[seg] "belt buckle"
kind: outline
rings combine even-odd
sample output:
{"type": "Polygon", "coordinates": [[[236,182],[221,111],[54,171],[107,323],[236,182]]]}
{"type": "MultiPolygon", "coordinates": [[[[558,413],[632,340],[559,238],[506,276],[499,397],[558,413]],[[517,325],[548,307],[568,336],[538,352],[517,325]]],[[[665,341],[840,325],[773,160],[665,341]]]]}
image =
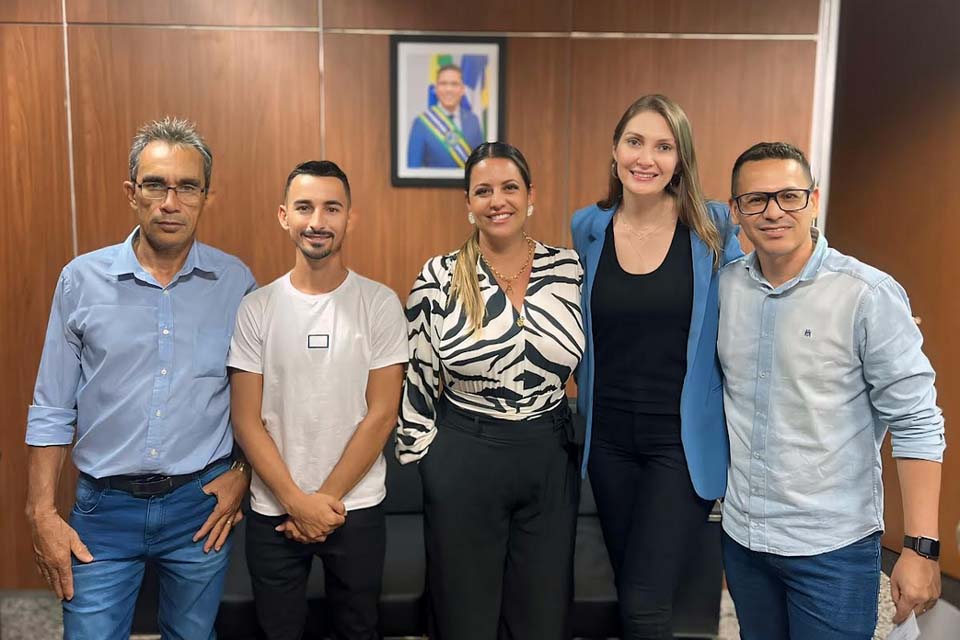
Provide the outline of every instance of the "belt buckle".
{"type": "Polygon", "coordinates": [[[131,489],[130,493],[135,497],[140,498],[147,498],[168,493],[173,490],[173,479],[168,476],[160,476],[155,479],[145,479],[141,481],[132,481],[130,484],[131,489]]]}

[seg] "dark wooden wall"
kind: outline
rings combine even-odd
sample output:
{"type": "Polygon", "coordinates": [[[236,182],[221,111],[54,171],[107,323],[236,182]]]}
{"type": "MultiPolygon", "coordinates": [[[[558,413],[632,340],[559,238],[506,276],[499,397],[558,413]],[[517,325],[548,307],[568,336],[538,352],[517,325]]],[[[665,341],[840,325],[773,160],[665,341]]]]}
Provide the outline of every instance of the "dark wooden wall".
{"type": "MultiPolygon", "coordinates": [[[[947,420],[947,449],[944,457],[940,517],[943,571],[960,579],[960,562],[955,531],[960,521],[960,451],[955,416],[960,415],[960,345],[958,335],[960,312],[958,249],[954,242],[960,235],[960,207],[957,197],[960,128],[960,6],[952,0],[928,0],[920,12],[917,6],[886,0],[867,3],[843,2],[841,12],[828,234],[831,244],[891,274],[906,288],[915,315],[920,317],[925,351],[937,373],[938,400],[947,420]]],[[[886,546],[900,551],[903,533],[902,501],[888,442],[885,450],[886,546]]]]}
{"type": "MultiPolygon", "coordinates": [[[[352,182],[358,224],[346,250],[351,267],[394,288],[403,298],[425,258],[457,247],[468,231],[462,192],[449,189],[395,189],[389,181],[389,32],[502,32],[507,37],[507,139],[527,154],[539,194],[530,232],[546,242],[568,245],[570,213],[603,195],[613,127],[625,107],[643,93],[664,92],[682,104],[692,120],[706,189],[710,197],[726,199],[729,167],[740,150],[762,138],[784,138],[808,149],[811,128],[819,2],[815,0],[676,0],[672,1],[494,0],[485,3],[367,0],[67,0],[64,18],[60,0],[0,0],[0,187],[4,196],[0,304],[1,399],[8,412],[7,426],[0,431],[0,537],[7,545],[0,557],[0,588],[39,587],[23,510],[27,472],[23,433],[52,292],[60,267],[74,255],[120,241],[135,223],[122,195],[128,145],[138,123],[171,113],[196,120],[214,151],[213,195],[200,224],[200,238],[244,259],[264,284],[292,265],[292,248],[274,220],[285,176],[297,162],[323,155],[343,165],[352,182]]],[[[62,504],[69,504],[70,478],[64,484],[62,504]]]]}

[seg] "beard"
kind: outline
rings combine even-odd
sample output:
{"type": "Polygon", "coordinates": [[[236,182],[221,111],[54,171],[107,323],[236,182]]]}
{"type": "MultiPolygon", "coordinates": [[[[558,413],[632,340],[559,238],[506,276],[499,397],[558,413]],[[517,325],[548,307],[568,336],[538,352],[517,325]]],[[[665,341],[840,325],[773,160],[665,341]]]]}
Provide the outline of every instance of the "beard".
{"type": "Polygon", "coordinates": [[[319,261],[324,259],[338,252],[341,247],[341,242],[338,242],[336,236],[331,235],[327,237],[329,241],[322,246],[318,247],[311,245],[304,237],[298,245],[300,251],[308,260],[319,261]]]}

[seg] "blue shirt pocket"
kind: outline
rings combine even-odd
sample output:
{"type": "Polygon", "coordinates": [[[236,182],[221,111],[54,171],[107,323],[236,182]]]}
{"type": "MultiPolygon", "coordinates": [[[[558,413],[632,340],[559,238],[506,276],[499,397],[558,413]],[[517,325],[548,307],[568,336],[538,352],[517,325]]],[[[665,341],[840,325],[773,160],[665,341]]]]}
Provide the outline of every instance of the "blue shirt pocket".
{"type": "Polygon", "coordinates": [[[222,329],[199,329],[195,335],[193,350],[193,368],[195,377],[224,377],[226,373],[226,361],[230,340],[230,336],[222,329]]]}

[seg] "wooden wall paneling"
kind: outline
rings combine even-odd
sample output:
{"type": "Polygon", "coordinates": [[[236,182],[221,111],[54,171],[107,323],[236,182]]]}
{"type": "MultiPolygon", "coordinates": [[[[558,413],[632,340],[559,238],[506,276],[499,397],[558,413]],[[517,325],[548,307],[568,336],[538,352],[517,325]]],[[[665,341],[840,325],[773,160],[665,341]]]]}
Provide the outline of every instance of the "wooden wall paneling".
{"type": "Polygon", "coordinates": [[[569,39],[509,38],[507,56],[506,100],[507,104],[506,141],[517,147],[524,153],[532,172],[535,191],[535,214],[527,222],[528,233],[539,240],[557,246],[572,246],[569,229],[570,211],[566,189],[570,168],[570,93],[571,89],[570,66],[571,43],[569,39]]]}
{"type": "MultiPolygon", "coordinates": [[[[30,26],[0,25],[0,77],[5,87],[16,87],[16,91],[0,91],[0,193],[5,194],[1,215],[4,231],[0,236],[0,272],[4,275],[0,292],[0,360],[5,364],[0,372],[0,403],[5,409],[5,428],[0,430],[0,539],[4,540],[4,552],[0,554],[0,589],[35,588],[43,584],[34,567],[30,532],[24,515],[27,469],[27,448],[24,443],[27,409],[30,404],[53,293],[61,267],[72,258],[72,241],[64,78],[62,29],[58,26],[30,26]]],[[[67,473],[58,500],[62,508],[68,504],[71,482],[67,473]]]]}
{"type": "Polygon", "coordinates": [[[513,0],[488,0],[484,2],[438,2],[434,0],[408,0],[401,2],[393,0],[323,0],[323,28],[468,31],[525,31],[552,32],[569,31],[571,27],[571,0],[528,0],[524,2],[513,0]]]}
{"type": "Polygon", "coordinates": [[[150,25],[164,25],[247,26],[270,27],[285,26],[318,27],[318,0],[84,0],[67,0],[68,21],[72,23],[100,23],[150,25]]]}
{"type": "Polygon", "coordinates": [[[730,171],[737,156],[756,141],[780,139],[807,149],[810,138],[816,43],[799,41],[641,39],[637,40],[574,40],[572,60],[572,150],[570,156],[570,204],[575,210],[605,196],[615,125],[625,109],[639,96],[650,93],[664,93],[683,106],[692,124],[702,183],[708,198],[726,201],[730,193],[730,171]]]}
{"type": "Polygon", "coordinates": [[[199,239],[244,259],[260,282],[266,282],[285,272],[292,264],[287,241],[275,218],[287,174],[299,162],[320,155],[320,82],[317,64],[319,42],[317,34],[280,31],[227,31],[75,26],[69,29],[79,238],[81,252],[121,241],[136,222],[124,198],[122,183],[127,177],[127,154],[134,131],[143,122],[170,114],[194,119],[210,145],[214,156],[212,192],[200,223],[199,239]],[[163,65],[149,64],[145,51],[164,51],[166,57],[163,65]]]}
{"type": "Polygon", "coordinates": [[[357,272],[389,285],[404,301],[423,263],[431,256],[451,251],[460,246],[469,232],[463,193],[461,189],[393,188],[390,183],[390,121],[389,36],[326,34],[324,42],[325,70],[326,156],[340,165],[350,178],[356,225],[347,241],[346,252],[348,265],[357,272]]]}
{"type": "Polygon", "coordinates": [[[32,23],[62,23],[62,7],[61,0],[3,0],[0,4],[0,23],[7,22],[32,23]]]}
{"type": "MultiPolygon", "coordinates": [[[[960,306],[955,284],[960,277],[956,256],[956,239],[960,233],[960,208],[952,196],[956,182],[956,151],[960,143],[960,43],[955,36],[960,27],[960,6],[949,0],[934,0],[924,12],[887,0],[867,5],[844,3],[841,8],[828,237],[835,247],[891,274],[907,290],[914,315],[921,317],[925,351],[937,373],[938,401],[947,420],[947,447],[943,461],[940,518],[942,546],[941,568],[948,574],[960,579],[960,562],[955,533],[960,517],[960,453],[953,439],[952,421],[960,412],[960,342],[955,338],[960,306]]],[[[884,469],[886,546],[899,551],[902,545],[903,519],[895,466],[887,451],[884,469]]]]}
{"type": "Polygon", "coordinates": [[[592,0],[573,0],[573,30],[593,32],[683,33],[797,34],[814,34],[818,32],[819,0],[672,0],[668,3],[661,0],[607,0],[603,2],[592,0]]]}

